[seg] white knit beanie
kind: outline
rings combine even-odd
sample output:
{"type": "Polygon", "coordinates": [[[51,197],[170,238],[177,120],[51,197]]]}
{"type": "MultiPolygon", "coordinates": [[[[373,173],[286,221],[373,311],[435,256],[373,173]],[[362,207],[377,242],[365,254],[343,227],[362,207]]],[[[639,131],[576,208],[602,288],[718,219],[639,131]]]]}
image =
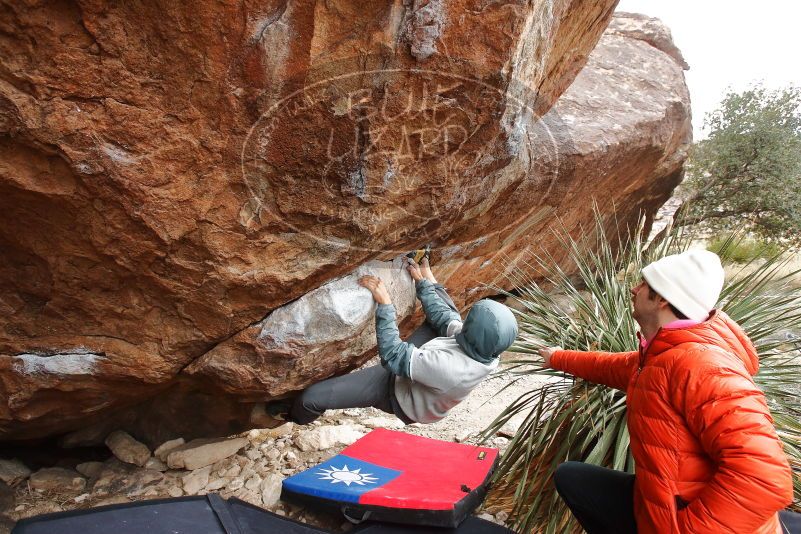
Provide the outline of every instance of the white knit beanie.
{"type": "Polygon", "coordinates": [[[700,249],[693,249],[682,253],[664,257],[642,268],[642,276],[651,288],[690,319],[698,321],[705,320],[717,302],[724,283],[724,272],[719,258],[715,253],[700,249]]]}

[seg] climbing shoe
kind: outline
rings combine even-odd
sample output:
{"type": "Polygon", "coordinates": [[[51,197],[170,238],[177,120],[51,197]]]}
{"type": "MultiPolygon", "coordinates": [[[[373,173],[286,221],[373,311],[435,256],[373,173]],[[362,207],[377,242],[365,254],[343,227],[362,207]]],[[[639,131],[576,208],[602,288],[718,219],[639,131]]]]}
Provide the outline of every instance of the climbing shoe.
{"type": "Polygon", "coordinates": [[[412,251],[406,254],[406,257],[412,259],[415,263],[420,264],[420,263],[424,257],[430,260],[431,248],[430,244],[423,248],[412,251]]]}
{"type": "Polygon", "coordinates": [[[249,419],[251,424],[258,428],[276,428],[290,421],[289,415],[289,411],[291,407],[291,403],[287,401],[274,401],[269,403],[258,403],[253,406],[249,419]]]}

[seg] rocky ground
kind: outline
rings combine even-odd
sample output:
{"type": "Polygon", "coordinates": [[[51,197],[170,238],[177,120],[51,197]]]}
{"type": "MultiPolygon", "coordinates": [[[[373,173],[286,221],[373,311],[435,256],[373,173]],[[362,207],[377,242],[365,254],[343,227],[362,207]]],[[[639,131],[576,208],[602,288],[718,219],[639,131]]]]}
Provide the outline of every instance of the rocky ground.
{"type": "MultiPolygon", "coordinates": [[[[111,434],[106,441],[110,450],[108,460],[68,464],[32,472],[22,463],[13,459],[0,459],[0,534],[9,532],[15,521],[38,514],[150,499],[219,492],[223,497],[235,497],[301,521],[340,531],[349,530],[350,524],[341,517],[313,511],[279,501],[281,481],[336,454],[372,429],[380,427],[396,429],[422,436],[452,441],[477,443],[479,433],[515,398],[543,382],[543,377],[527,376],[518,381],[507,374],[497,374],[487,380],[445,420],[431,425],[413,424],[405,427],[399,420],[375,409],[355,409],[331,411],[311,425],[303,427],[288,423],[276,429],[254,429],[240,435],[218,440],[195,441],[185,444],[181,440],[166,443],[152,451],[123,432],[111,434]]],[[[491,439],[492,445],[504,449],[515,428],[514,421],[491,439]]],[[[503,512],[492,516],[479,510],[477,514],[501,523],[507,519],[503,512]]]]}

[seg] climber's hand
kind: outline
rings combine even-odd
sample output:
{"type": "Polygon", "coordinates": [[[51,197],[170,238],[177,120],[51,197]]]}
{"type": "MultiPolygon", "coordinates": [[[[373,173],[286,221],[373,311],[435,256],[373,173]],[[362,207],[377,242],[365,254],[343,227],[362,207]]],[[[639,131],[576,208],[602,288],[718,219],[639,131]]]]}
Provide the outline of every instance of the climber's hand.
{"type": "Polygon", "coordinates": [[[360,278],[359,283],[361,286],[367,288],[372,293],[373,297],[378,304],[391,304],[391,299],[386,287],[381,279],[377,277],[368,275],[360,278]]]}
{"type": "Polygon", "coordinates": [[[414,281],[417,282],[423,279],[424,277],[421,270],[419,265],[411,258],[407,258],[407,270],[411,276],[414,281]]]}

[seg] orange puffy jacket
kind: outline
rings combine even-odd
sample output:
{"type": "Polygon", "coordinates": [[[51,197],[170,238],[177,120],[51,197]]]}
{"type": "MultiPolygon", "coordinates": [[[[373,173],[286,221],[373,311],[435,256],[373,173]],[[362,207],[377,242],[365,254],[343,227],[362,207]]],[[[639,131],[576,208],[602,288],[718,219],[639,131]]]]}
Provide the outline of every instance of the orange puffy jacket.
{"type": "Polygon", "coordinates": [[[616,353],[558,351],[551,357],[551,366],[590,381],[626,391],[631,451],[636,464],[634,509],[639,533],[731,533],[764,534],[782,533],[776,512],[791,504],[793,496],[792,474],[763,395],[752,379],[758,368],[758,358],[754,346],[740,327],[723,312],[714,311],[706,322],[684,329],[661,329],[644,352],[616,353]]]}

